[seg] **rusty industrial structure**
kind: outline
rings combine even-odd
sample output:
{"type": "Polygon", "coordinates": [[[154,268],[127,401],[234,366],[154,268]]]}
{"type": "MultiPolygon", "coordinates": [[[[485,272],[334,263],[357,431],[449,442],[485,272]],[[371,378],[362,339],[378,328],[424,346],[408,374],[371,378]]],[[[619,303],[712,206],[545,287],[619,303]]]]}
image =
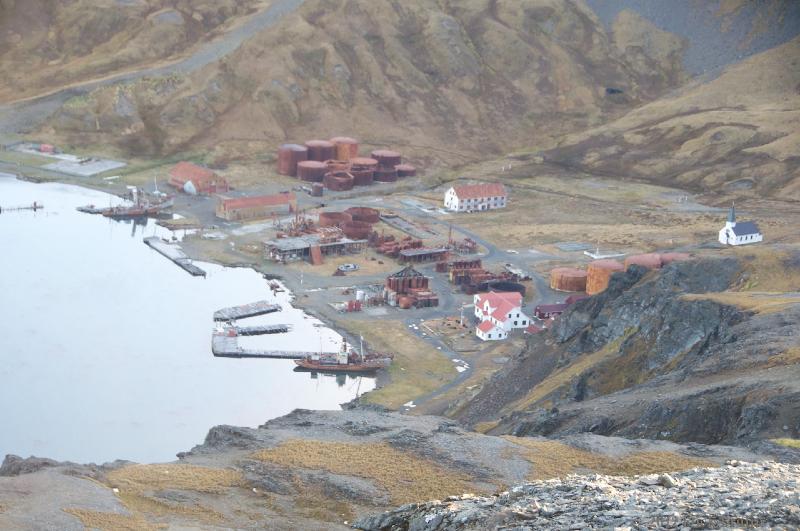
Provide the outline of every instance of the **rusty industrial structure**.
{"type": "Polygon", "coordinates": [[[358,157],[359,144],[356,139],[348,137],[335,137],[330,139],[330,142],[334,144],[336,151],[336,158],[345,161],[349,161],[354,158],[358,157]]]}
{"type": "Polygon", "coordinates": [[[216,216],[227,221],[243,221],[269,218],[272,214],[283,213],[292,213],[297,211],[296,195],[292,192],[284,192],[279,194],[231,198],[220,197],[216,209],[216,216]]]}
{"type": "Polygon", "coordinates": [[[384,286],[384,297],[387,303],[392,306],[396,306],[403,309],[438,306],[438,297],[429,287],[429,278],[415,270],[412,266],[407,266],[402,270],[387,277],[384,286]]]}
{"type": "Polygon", "coordinates": [[[305,145],[308,149],[308,160],[322,162],[337,158],[336,153],[337,150],[335,144],[326,140],[310,140],[305,143],[305,145]]]}
{"type": "Polygon", "coordinates": [[[327,171],[327,166],[324,162],[311,160],[298,162],[297,167],[297,176],[300,180],[308,182],[322,182],[325,174],[327,171]]]}
{"type": "Polygon", "coordinates": [[[624,262],[624,267],[626,272],[631,265],[637,265],[649,269],[660,269],[662,266],[661,256],[656,253],[650,253],[648,254],[633,255],[626,258],[624,262]]]}
{"type": "Polygon", "coordinates": [[[602,260],[597,260],[590,263],[587,270],[586,294],[592,295],[603,292],[608,286],[612,274],[616,272],[624,271],[624,265],[618,261],[611,259],[606,259],[602,260]]]}
{"type": "Polygon", "coordinates": [[[582,292],[586,290],[587,278],[589,274],[585,271],[580,269],[567,267],[559,267],[550,271],[550,288],[557,291],[574,292],[582,292]]]}
{"type": "Polygon", "coordinates": [[[308,160],[308,148],[297,144],[285,144],[279,147],[278,154],[278,173],[285,175],[297,177],[297,167],[298,163],[308,160]]]}
{"type": "Polygon", "coordinates": [[[229,185],[226,179],[218,175],[210,169],[196,165],[190,162],[182,161],[177,164],[169,173],[168,184],[180,190],[194,189],[194,193],[206,195],[218,193],[224,193],[229,191],[229,185]]]}

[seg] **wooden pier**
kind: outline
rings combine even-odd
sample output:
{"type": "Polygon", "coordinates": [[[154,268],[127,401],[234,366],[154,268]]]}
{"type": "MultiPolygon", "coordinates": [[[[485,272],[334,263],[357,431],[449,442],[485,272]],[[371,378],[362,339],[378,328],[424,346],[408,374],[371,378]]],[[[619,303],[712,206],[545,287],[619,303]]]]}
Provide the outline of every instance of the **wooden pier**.
{"type": "Polygon", "coordinates": [[[286,359],[304,359],[314,354],[310,352],[284,351],[277,350],[265,351],[241,348],[238,344],[238,336],[229,334],[221,331],[215,331],[212,337],[212,352],[215,357],[244,358],[286,359]]]}
{"type": "Polygon", "coordinates": [[[291,327],[285,324],[276,324],[274,325],[248,326],[244,327],[239,327],[237,326],[233,327],[238,336],[249,336],[273,334],[286,333],[290,331],[291,327]]]}
{"type": "Polygon", "coordinates": [[[44,205],[35,202],[29,206],[4,207],[0,207],[0,213],[4,212],[8,212],[30,210],[36,212],[37,210],[44,209],[44,205]]]}
{"type": "Polygon", "coordinates": [[[233,321],[267,314],[282,311],[281,305],[273,304],[265,300],[255,302],[243,305],[221,309],[214,313],[214,321],[233,321]]]}
{"type": "Polygon", "coordinates": [[[206,276],[206,272],[199,267],[193,264],[191,260],[182,250],[179,246],[165,242],[161,238],[153,236],[144,238],[144,243],[159,253],[172,261],[177,265],[189,273],[194,276],[206,276]]]}

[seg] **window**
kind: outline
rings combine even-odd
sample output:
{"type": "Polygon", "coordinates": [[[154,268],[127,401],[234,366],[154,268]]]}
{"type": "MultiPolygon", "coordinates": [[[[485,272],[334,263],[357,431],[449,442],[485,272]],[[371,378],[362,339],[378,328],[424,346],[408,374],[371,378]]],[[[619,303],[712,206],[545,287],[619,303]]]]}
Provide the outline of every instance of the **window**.
{"type": "Polygon", "coordinates": [[[527,321],[525,320],[523,320],[522,323],[522,325],[527,325],[527,321]]]}
{"type": "Polygon", "coordinates": [[[490,332],[487,337],[491,339],[492,338],[492,334],[490,332]]]}
{"type": "Polygon", "coordinates": [[[514,322],[514,326],[517,326],[518,325],[518,321],[515,320],[514,322]]]}

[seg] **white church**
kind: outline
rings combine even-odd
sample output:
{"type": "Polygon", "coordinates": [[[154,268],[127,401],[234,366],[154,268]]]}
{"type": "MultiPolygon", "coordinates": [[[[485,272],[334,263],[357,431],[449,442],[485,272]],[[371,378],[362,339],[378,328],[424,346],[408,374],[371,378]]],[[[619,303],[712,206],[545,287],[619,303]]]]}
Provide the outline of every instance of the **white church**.
{"type": "Polygon", "coordinates": [[[728,219],[725,226],[719,232],[719,242],[728,245],[743,245],[761,242],[763,237],[755,223],[750,221],[740,222],[736,222],[735,207],[736,206],[732,205],[729,212],[728,219]]]}

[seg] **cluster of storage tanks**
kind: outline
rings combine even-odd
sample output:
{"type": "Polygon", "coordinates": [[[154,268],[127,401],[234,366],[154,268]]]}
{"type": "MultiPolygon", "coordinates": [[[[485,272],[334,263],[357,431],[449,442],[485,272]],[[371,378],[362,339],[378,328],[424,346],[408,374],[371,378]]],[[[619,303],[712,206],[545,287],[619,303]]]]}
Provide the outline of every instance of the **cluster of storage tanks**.
{"type": "Polygon", "coordinates": [[[431,307],[438,306],[438,296],[429,288],[429,278],[421,275],[413,271],[414,276],[404,276],[402,271],[398,274],[387,277],[384,287],[384,291],[387,303],[392,306],[396,306],[402,309],[409,309],[413,307],[431,307]]]}
{"type": "Polygon", "coordinates": [[[339,227],[347,238],[356,240],[367,239],[373,231],[373,225],[380,220],[380,214],[378,210],[366,207],[351,207],[342,212],[320,212],[318,224],[321,227],[339,227]]]}
{"type": "Polygon", "coordinates": [[[336,137],[329,140],[309,140],[304,145],[294,144],[284,144],[278,148],[278,173],[296,177],[306,182],[321,183],[330,190],[339,191],[349,190],[356,186],[366,186],[376,182],[394,182],[401,178],[416,175],[416,167],[403,163],[400,153],[388,150],[376,150],[371,152],[370,157],[358,157],[359,146],[358,141],[349,137],[336,137]]]}
{"type": "Polygon", "coordinates": [[[606,289],[613,273],[627,270],[632,265],[637,265],[650,269],[659,269],[664,266],[675,261],[689,260],[690,255],[685,253],[649,253],[626,257],[624,263],[616,260],[610,259],[597,260],[590,263],[586,270],[568,267],[561,267],[551,270],[550,279],[550,288],[558,291],[573,292],[585,291],[589,295],[600,293],[606,289]]]}

